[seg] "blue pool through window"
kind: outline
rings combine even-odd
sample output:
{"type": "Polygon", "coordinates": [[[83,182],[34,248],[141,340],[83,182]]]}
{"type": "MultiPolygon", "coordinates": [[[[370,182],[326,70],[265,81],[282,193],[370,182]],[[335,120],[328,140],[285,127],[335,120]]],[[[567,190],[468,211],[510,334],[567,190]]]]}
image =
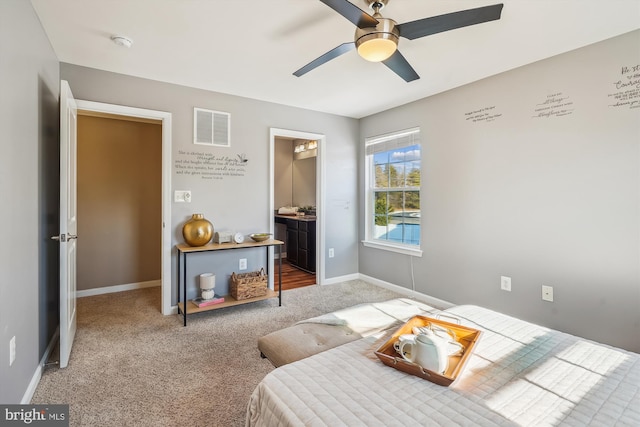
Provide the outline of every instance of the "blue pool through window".
{"type": "Polygon", "coordinates": [[[420,224],[401,223],[397,224],[390,224],[386,227],[387,231],[377,237],[378,239],[393,242],[417,245],[420,245],[420,224]]]}

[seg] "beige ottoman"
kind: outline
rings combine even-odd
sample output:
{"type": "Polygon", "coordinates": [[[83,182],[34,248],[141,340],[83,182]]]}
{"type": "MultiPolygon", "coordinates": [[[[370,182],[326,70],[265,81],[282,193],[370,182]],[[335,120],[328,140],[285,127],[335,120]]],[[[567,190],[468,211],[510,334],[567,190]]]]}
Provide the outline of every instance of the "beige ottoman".
{"type": "Polygon", "coordinates": [[[302,323],[274,332],[258,339],[258,347],[261,357],[268,358],[275,367],[281,366],[361,338],[362,336],[345,326],[339,326],[324,324],[302,323]]]}
{"type": "Polygon", "coordinates": [[[427,315],[438,310],[432,307],[410,299],[401,298],[384,302],[363,304],[358,305],[303,321],[281,330],[273,332],[258,339],[258,347],[261,357],[266,358],[276,367],[282,366],[327,350],[393,327],[398,327],[412,317],[419,314],[427,315]]]}

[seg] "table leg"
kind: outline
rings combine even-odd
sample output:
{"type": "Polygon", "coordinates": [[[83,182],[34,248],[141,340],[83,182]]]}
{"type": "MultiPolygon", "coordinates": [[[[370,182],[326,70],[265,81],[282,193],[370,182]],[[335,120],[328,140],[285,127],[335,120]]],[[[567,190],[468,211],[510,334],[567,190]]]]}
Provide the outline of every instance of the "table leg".
{"type": "Polygon", "coordinates": [[[282,245],[278,245],[279,253],[278,259],[279,263],[279,276],[278,280],[279,286],[279,306],[281,306],[282,300],[282,245]]]}
{"type": "Polygon", "coordinates": [[[181,266],[181,252],[178,248],[177,253],[177,294],[178,310],[178,314],[182,314],[180,309],[179,304],[181,301],[181,279],[182,275],[181,266]]]}
{"type": "Polygon", "coordinates": [[[187,323],[187,288],[186,284],[187,260],[186,253],[183,254],[184,260],[183,281],[183,292],[184,296],[183,309],[183,314],[184,318],[183,323],[184,321],[183,326],[186,327],[187,323]]]}

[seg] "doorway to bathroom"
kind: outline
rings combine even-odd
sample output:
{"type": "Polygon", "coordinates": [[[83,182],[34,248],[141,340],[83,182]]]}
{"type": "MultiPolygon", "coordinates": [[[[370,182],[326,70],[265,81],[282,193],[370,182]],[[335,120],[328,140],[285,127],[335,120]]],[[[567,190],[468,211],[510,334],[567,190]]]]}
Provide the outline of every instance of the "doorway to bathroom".
{"type": "Polygon", "coordinates": [[[271,227],[275,239],[285,242],[283,250],[282,275],[283,290],[317,284],[321,284],[324,276],[324,261],[322,256],[323,238],[323,219],[322,215],[323,187],[323,157],[324,135],[280,129],[271,129],[270,149],[271,209],[273,215],[271,227]]]}

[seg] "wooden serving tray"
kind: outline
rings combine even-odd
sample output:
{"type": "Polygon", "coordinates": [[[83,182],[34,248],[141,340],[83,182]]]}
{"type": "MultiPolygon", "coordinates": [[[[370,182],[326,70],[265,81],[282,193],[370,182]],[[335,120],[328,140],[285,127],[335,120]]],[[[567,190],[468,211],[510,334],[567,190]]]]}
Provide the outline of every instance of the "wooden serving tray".
{"type": "Polygon", "coordinates": [[[449,386],[459,377],[472,353],[476,344],[480,337],[482,332],[479,330],[433,318],[418,315],[413,317],[397,330],[393,334],[387,342],[386,342],[375,351],[376,356],[386,365],[409,374],[414,375],[442,386],[449,386]],[[455,333],[457,341],[465,347],[462,355],[454,356],[450,356],[447,370],[442,374],[437,373],[423,368],[418,364],[409,362],[401,357],[394,348],[393,344],[397,341],[399,336],[405,334],[412,334],[412,327],[423,327],[432,324],[452,330],[455,333]]]}

